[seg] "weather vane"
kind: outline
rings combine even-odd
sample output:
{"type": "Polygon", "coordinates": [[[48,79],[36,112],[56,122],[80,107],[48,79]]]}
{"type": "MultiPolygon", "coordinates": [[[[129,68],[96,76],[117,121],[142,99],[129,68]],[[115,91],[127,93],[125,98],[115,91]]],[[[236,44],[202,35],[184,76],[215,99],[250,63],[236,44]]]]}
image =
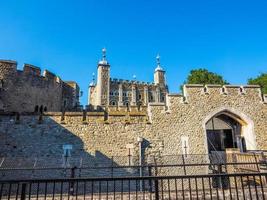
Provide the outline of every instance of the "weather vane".
{"type": "Polygon", "coordinates": [[[157,60],[157,65],[160,66],[160,55],[158,53],[156,58],[157,60]]]}
{"type": "Polygon", "coordinates": [[[105,46],[102,50],[102,58],[104,62],[106,59],[106,49],[105,46]]]}
{"type": "Polygon", "coordinates": [[[92,80],[94,84],[95,82],[95,73],[92,73],[92,80]]]}

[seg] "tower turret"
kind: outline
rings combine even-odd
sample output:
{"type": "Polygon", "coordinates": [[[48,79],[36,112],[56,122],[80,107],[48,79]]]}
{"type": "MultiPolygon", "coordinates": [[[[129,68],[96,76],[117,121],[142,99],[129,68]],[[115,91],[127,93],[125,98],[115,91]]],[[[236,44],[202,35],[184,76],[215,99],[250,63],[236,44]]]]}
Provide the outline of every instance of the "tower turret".
{"type": "Polygon", "coordinates": [[[165,72],[161,66],[160,63],[160,57],[158,54],[156,58],[157,60],[157,66],[154,73],[154,83],[157,85],[161,85],[159,86],[165,87],[166,83],[165,82],[165,72]]]}
{"type": "Polygon", "coordinates": [[[98,64],[97,79],[97,95],[96,104],[101,106],[105,106],[109,105],[109,96],[110,78],[110,66],[106,59],[106,50],[104,47],[102,50],[102,58],[99,62],[98,64]]]}

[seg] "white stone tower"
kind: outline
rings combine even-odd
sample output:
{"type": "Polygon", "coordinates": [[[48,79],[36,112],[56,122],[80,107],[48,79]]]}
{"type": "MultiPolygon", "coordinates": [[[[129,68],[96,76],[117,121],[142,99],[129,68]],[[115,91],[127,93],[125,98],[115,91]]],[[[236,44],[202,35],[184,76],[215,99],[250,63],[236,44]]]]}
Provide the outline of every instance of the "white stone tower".
{"type": "Polygon", "coordinates": [[[110,81],[110,66],[106,59],[106,50],[104,47],[102,50],[102,60],[98,62],[97,80],[97,91],[96,104],[100,106],[108,106],[109,104],[109,99],[110,81]]]}
{"type": "Polygon", "coordinates": [[[157,60],[157,66],[154,73],[154,82],[155,84],[161,86],[159,87],[164,87],[166,86],[165,77],[165,72],[162,68],[160,64],[160,57],[158,54],[156,58],[157,60]]]}
{"type": "Polygon", "coordinates": [[[91,99],[94,94],[93,95],[95,88],[96,84],[95,86],[95,73],[93,73],[92,76],[92,80],[90,84],[89,83],[88,92],[88,105],[92,104],[93,103],[95,102],[90,102],[94,100],[92,99],[91,99]]]}

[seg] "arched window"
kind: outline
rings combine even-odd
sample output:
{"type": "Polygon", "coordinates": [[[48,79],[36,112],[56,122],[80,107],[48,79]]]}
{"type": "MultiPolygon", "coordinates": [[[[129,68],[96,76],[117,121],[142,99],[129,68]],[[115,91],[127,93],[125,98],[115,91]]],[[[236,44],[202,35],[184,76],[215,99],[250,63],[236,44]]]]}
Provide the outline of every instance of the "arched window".
{"type": "Polygon", "coordinates": [[[44,108],[44,112],[47,112],[47,107],[45,106],[44,108]]]}
{"type": "Polygon", "coordinates": [[[39,106],[37,104],[34,109],[34,111],[36,114],[39,110],[39,106]]]}
{"type": "Polygon", "coordinates": [[[39,111],[40,109],[40,113],[43,113],[43,105],[41,105],[39,111]]]}
{"type": "Polygon", "coordinates": [[[112,101],[111,100],[110,105],[115,106],[117,105],[116,101],[112,101]]]}
{"type": "Polygon", "coordinates": [[[137,105],[139,112],[142,105],[142,101],[139,101],[137,104],[137,105]]]}

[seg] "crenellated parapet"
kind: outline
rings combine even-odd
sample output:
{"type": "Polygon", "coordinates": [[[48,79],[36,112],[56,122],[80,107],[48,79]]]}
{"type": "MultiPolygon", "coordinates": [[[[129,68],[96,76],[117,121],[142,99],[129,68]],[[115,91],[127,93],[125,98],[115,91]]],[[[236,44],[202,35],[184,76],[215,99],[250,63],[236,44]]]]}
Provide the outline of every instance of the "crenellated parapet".
{"type": "Polygon", "coordinates": [[[0,79],[5,80],[3,79],[12,78],[20,78],[20,76],[27,79],[31,79],[31,80],[35,78],[37,80],[45,82],[46,81],[58,83],[60,83],[62,82],[60,78],[53,73],[45,69],[42,76],[41,70],[40,68],[31,64],[24,64],[23,69],[22,71],[17,69],[17,63],[16,61],[8,60],[0,60],[0,79]]]}
{"type": "Polygon", "coordinates": [[[147,82],[134,80],[127,80],[114,78],[110,78],[110,82],[114,84],[134,84],[146,86],[151,86],[155,85],[155,84],[151,82],[147,82]]]}
{"type": "Polygon", "coordinates": [[[0,64],[1,102],[1,110],[15,112],[41,112],[49,110],[51,111],[70,110],[75,108],[79,106],[79,94],[75,94],[79,92],[79,87],[75,84],[75,88],[71,85],[62,81],[58,76],[47,70],[43,70],[43,75],[40,68],[30,64],[24,64],[23,70],[17,69],[17,62],[8,60],[0,60],[0,64]]]}
{"type": "Polygon", "coordinates": [[[257,85],[215,85],[207,84],[209,85],[195,84],[188,84],[183,86],[183,94],[176,94],[172,93],[167,95],[166,104],[158,103],[149,103],[148,108],[149,116],[154,118],[158,115],[162,113],[168,113],[175,112],[178,108],[179,110],[188,109],[194,107],[202,109],[211,105],[216,104],[216,106],[222,107],[227,105],[230,106],[247,106],[257,104],[265,106],[267,103],[267,94],[262,94],[261,87],[257,85]]]}
{"type": "Polygon", "coordinates": [[[255,99],[255,97],[259,99],[259,101],[260,101],[264,100],[262,99],[263,93],[262,95],[261,89],[259,85],[214,85],[210,84],[206,85],[198,84],[187,84],[189,85],[184,85],[183,90],[184,97],[186,102],[192,100],[193,97],[198,97],[201,99],[209,96],[216,95],[218,99],[219,98],[227,98],[236,97],[249,98],[253,96],[255,99]]]}

